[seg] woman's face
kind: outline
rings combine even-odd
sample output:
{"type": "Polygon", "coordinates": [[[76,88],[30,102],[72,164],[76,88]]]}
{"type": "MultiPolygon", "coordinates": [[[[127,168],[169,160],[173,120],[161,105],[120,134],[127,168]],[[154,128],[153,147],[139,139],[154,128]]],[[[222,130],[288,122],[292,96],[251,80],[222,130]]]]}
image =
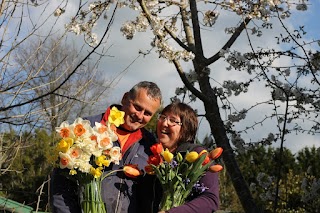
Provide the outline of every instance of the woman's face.
{"type": "Polygon", "coordinates": [[[158,142],[161,142],[165,150],[167,147],[170,152],[174,152],[177,147],[179,138],[180,137],[181,125],[182,125],[180,117],[171,113],[163,113],[165,114],[160,114],[157,124],[157,132],[158,142]]]}

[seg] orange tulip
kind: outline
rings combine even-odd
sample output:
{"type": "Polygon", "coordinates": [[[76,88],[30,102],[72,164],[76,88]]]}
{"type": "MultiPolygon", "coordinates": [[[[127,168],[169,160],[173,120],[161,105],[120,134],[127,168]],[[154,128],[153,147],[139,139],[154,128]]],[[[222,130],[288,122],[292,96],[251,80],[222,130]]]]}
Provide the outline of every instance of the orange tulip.
{"type": "Polygon", "coordinates": [[[212,172],[220,172],[223,168],[224,167],[218,164],[215,165],[211,166],[210,166],[209,170],[212,172]]]}
{"type": "Polygon", "coordinates": [[[202,164],[203,165],[205,165],[210,162],[210,159],[208,155],[207,155],[202,164]]]}
{"type": "Polygon", "coordinates": [[[222,154],[223,150],[223,148],[219,147],[215,149],[210,152],[210,158],[213,160],[217,159],[222,154]]]}
{"type": "Polygon", "coordinates": [[[124,166],[123,170],[126,176],[133,178],[135,178],[141,175],[142,175],[142,173],[139,169],[137,164],[127,164],[129,165],[124,166]]]}

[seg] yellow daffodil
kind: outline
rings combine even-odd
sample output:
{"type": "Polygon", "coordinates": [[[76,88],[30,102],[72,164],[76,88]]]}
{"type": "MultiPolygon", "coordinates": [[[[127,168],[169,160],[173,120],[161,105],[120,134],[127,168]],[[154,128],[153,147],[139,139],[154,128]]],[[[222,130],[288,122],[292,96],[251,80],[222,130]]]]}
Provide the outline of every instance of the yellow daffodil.
{"type": "Polygon", "coordinates": [[[73,131],[72,131],[71,127],[67,121],[63,121],[65,122],[62,122],[60,126],[55,128],[58,133],[62,138],[73,137],[74,135],[73,131]]]}
{"type": "Polygon", "coordinates": [[[58,144],[56,148],[57,150],[57,151],[61,152],[66,153],[73,144],[73,141],[75,141],[71,138],[63,138],[58,144]]]}
{"type": "Polygon", "coordinates": [[[102,169],[104,168],[100,167],[97,168],[91,167],[90,172],[94,177],[95,178],[99,178],[102,174],[102,169]]]}
{"type": "Polygon", "coordinates": [[[163,151],[162,155],[165,161],[169,163],[171,162],[174,156],[167,148],[165,151],[163,151]]]}
{"type": "Polygon", "coordinates": [[[70,155],[67,154],[62,152],[59,152],[59,164],[61,169],[67,168],[69,169],[73,169],[74,163],[74,162],[70,156],[70,155]]]}
{"type": "Polygon", "coordinates": [[[100,155],[102,156],[97,157],[95,161],[96,165],[100,167],[103,165],[107,167],[110,165],[110,161],[106,159],[106,156],[104,155],[100,155]]]}
{"type": "Polygon", "coordinates": [[[125,113],[124,112],[119,110],[115,107],[112,107],[111,111],[110,109],[110,114],[108,118],[109,123],[112,124],[113,124],[118,127],[119,126],[124,123],[124,117],[125,113]]]}
{"type": "Polygon", "coordinates": [[[61,128],[60,133],[61,137],[66,138],[64,137],[69,137],[70,136],[70,132],[71,132],[69,128],[65,127],[66,128],[61,128]]]}
{"type": "Polygon", "coordinates": [[[125,171],[133,177],[140,175],[142,173],[136,168],[129,168],[106,171],[107,174],[102,177],[105,167],[109,167],[111,163],[119,164],[122,156],[120,147],[114,147],[112,143],[118,139],[115,133],[116,127],[124,123],[124,113],[114,108],[112,108],[109,119],[104,125],[98,122],[92,127],[92,123],[88,120],[80,118],[76,118],[74,122],[70,125],[66,120],[60,126],[55,128],[60,138],[52,155],[56,158],[52,160],[56,163],[59,168],[67,170],[70,176],[73,176],[84,190],[81,190],[83,199],[87,201],[86,207],[82,212],[89,212],[89,210],[96,209],[100,212],[106,212],[104,205],[100,205],[103,203],[100,193],[102,178],[120,171],[125,171]],[[95,162],[92,162],[92,158],[94,158],[95,162]]]}
{"type": "Polygon", "coordinates": [[[72,169],[69,171],[69,175],[76,175],[77,173],[78,172],[74,169],[72,169]]]}
{"type": "Polygon", "coordinates": [[[197,152],[193,151],[192,151],[188,153],[187,153],[185,158],[186,160],[187,161],[191,163],[195,161],[195,159],[196,161],[199,155],[197,152]]]}

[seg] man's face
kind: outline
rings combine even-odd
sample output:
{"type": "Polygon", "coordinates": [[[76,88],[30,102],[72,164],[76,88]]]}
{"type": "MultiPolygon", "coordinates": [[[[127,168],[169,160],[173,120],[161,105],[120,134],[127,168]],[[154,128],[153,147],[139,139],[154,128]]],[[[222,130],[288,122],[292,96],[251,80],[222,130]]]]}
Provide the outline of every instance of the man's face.
{"type": "Polygon", "coordinates": [[[135,98],[130,97],[129,93],[127,93],[123,96],[122,103],[123,106],[121,110],[125,112],[125,118],[124,116],[125,123],[121,126],[124,128],[128,130],[133,131],[141,128],[145,126],[160,107],[160,100],[158,99],[154,99],[150,98],[147,94],[147,91],[144,89],[140,89],[137,93],[135,98]]]}

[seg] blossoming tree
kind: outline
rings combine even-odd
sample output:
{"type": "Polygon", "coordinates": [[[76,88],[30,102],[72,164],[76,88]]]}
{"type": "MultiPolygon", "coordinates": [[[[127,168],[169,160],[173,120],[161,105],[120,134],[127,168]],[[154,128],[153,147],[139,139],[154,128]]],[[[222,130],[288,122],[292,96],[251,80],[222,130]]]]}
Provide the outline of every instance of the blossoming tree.
{"type": "MultiPolygon", "coordinates": [[[[319,73],[319,40],[304,37],[306,33],[303,26],[288,26],[287,22],[293,13],[307,11],[308,5],[302,0],[266,0],[262,1],[228,0],[207,1],[183,0],[140,0],[136,1],[118,1],[116,7],[127,6],[140,12],[135,20],[126,22],[121,29],[127,39],[131,39],[139,32],[144,32],[150,28],[154,36],[151,44],[161,57],[166,59],[174,65],[185,87],[177,89],[177,98],[189,96],[191,100],[200,100],[203,104],[205,111],[205,117],[209,123],[211,132],[217,145],[224,149],[223,158],[226,167],[243,207],[246,212],[261,212],[254,202],[247,185],[244,180],[234,157],[234,151],[238,152],[255,144],[262,144],[269,145],[275,142],[280,142],[280,150],[283,149],[286,138],[291,134],[307,132],[311,134],[319,134],[319,123],[317,119],[320,106],[319,97],[320,78],[319,73]],[[254,89],[257,84],[263,85],[265,92],[263,97],[257,97],[257,102],[246,106],[235,106],[234,97],[244,97],[250,88],[254,89]],[[215,35],[221,14],[226,14],[232,18],[234,25],[224,27],[224,34],[214,46],[208,41],[208,37],[218,39],[215,35]],[[267,41],[266,34],[276,26],[278,34],[274,38],[271,49],[266,41],[258,46],[255,42],[259,40],[267,41]],[[246,136],[247,132],[253,134],[261,126],[268,124],[274,127],[267,130],[262,129],[260,138],[251,139],[246,136]],[[254,114],[261,114],[261,110],[265,115],[254,121],[246,119],[254,114]],[[227,73],[224,80],[216,80],[220,73],[227,73]],[[225,63],[225,68],[217,66],[221,61],[225,63]]],[[[79,34],[83,33],[91,42],[97,39],[92,32],[97,21],[114,2],[110,1],[90,1],[88,8],[80,7],[78,14],[67,27],[71,31],[79,34]]],[[[279,187],[277,187],[274,196],[274,210],[277,209],[279,187]]],[[[279,186],[281,165],[281,153],[280,151],[277,182],[279,186]]],[[[64,11],[58,8],[57,15],[61,15],[64,11]]]]}
{"type": "MultiPolygon", "coordinates": [[[[96,57],[95,61],[91,59],[95,53],[95,49],[87,52],[81,52],[85,49],[85,45],[75,47],[71,44],[66,30],[60,18],[54,15],[55,10],[57,6],[49,1],[27,1],[23,0],[13,1],[9,0],[0,2],[0,81],[0,117],[1,133],[12,128],[18,131],[21,130],[31,129],[35,126],[52,126],[51,130],[62,120],[67,119],[72,113],[77,112],[81,113],[86,106],[95,104],[99,96],[105,93],[109,86],[106,81],[99,76],[99,70],[96,68],[100,61],[101,57],[96,57]]],[[[100,51],[101,55],[105,54],[105,51],[100,51]]],[[[58,5],[62,6],[63,2],[58,5]]]]}
{"type": "MultiPolygon", "coordinates": [[[[35,185],[34,178],[31,184],[26,183],[37,174],[37,170],[27,166],[31,176],[21,172],[18,167],[14,165],[14,159],[26,159],[31,162],[29,156],[25,155],[29,147],[39,147],[36,139],[31,140],[30,138],[40,138],[49,140],[46,134],[36,128],[52,130],[59,122],[77,114],[82,116],[90,114],[87,106],[95,104],[98,98],[108,90],[107,82],[99,76],[97,66],[102,58],[98,57],[96,61],[91,59],[89,64],[88,59],[94,55],[94,51],[82,53],[84,47],[71,45],[63,25],[59,28],[61,19],[55,16],[52,4],[64,5],[60,2],[29,0],[9,0],[0,2],[0,104],[0,175],[7,174],[15,176],[12,180],[11,188],[1,187],[1,191],[10,190],[22,185],[29,191],[35,185]],[[25,183],[18,179],[24,175],[28,176],[25,183]],[[22,176],[16,175],[17,172],[22,176]]],[[[35,158],[39,155],[45,156],[41,149],[31,155],[35,158]]],[[[42,172],[46,171],[48,165],[44,167],[38,165],[42,172]]],[[[41,161],[45,164],[47,157],[41,157],[41,161]]],[[[40,148],[46,149],[45,144],[40,148]]],[[[41,202],[39,197],[37,205],[41,202]]],[[[16,193],[13,189],[10,193],[16,193]]],[[[27,199],[33,199],[32,195],[27,199]]],[[[22,203],[28,202],[22,199],[22,203]]],[[[101,55],[106,53],[102,50],[101,55]]]]}

